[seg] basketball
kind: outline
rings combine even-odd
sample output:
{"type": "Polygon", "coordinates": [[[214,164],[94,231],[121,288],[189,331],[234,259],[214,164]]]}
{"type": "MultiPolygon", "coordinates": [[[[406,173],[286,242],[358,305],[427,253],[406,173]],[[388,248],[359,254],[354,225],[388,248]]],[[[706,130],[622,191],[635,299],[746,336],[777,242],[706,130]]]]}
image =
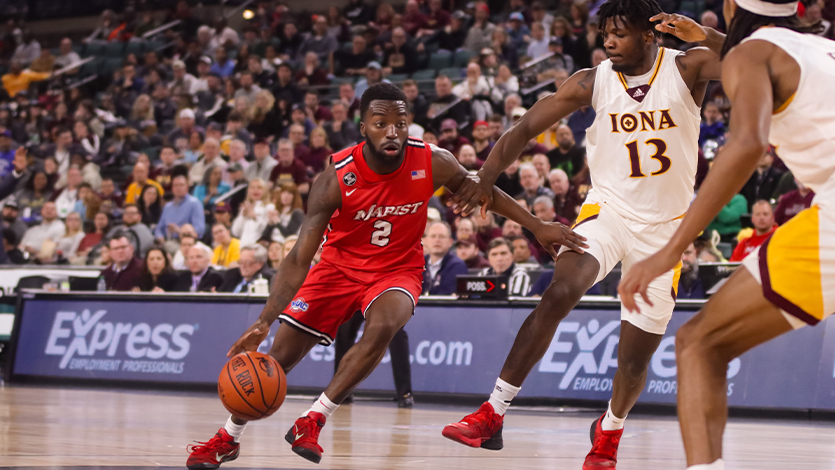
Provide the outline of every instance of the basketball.
{"type": "Polygon", "coordinates": [[[257,352],[245,352],[232,357],[223,368],[218,379],[218,391],[220,399],[227,410],[238,418],[250,421],[264,418],[269,416],[279,409],[285,398],[287,389],[284,371],[274,358],[268,355],[257,352]]]}

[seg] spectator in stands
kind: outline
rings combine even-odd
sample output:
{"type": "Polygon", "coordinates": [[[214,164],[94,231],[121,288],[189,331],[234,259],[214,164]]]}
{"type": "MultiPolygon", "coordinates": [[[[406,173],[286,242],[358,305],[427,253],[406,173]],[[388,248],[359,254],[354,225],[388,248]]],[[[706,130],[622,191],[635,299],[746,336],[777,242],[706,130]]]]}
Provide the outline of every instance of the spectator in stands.
{"type": "Polygon", "coordinates": [[[457,257],[463,261],[468,269],[481,269],[488,268],[490,265],[486,258],[480,252],[474,237],[469,237],[462,239],[458,239],[453,245],[456,251],[457,257]]]}
{"type": "Polygon", "coordinates": [[[520,182],[518,169],[521,164],[516,160],[503,172],[499,176],[496,182],[496,186],[503,190],[506,194],[521,194],[524,190],[520,182]]]}
{"type": "Polygon", "coordinates": [[[201,242],[196,236],[190,225],[183,226],[183,229],[180,238],[180,244],[172,260],[172,267],[176,270],[186,270],[187,268],[188,252],[192,247],[197,246],[204,250],[209,261],[213,255],[213,249],[201,242]]]}
{"type": "Polygon", "coordinates": [[[531,37],[528,43],[526,53],[527,57],[535,60],[540,58],[549,53],[549,38],[544,27],[541,23],[533,23],[531,27],[531,37]]]}
{"type": "Polygon", "coordinates": [[[310,145],[306,154],[300,156],[300,158],[307,168],[310,173],[315,174],[321,173],[325,168],[328,159],[334,152],[329,143],[327,133],[323,127],[318,127],[313,129],[310,136],[310,145]]]}
{"type": "Polygon", "coordinates": [[[143,190],[142,193],[137,201],[137,205],[140,210],[142,217],[141,221],[152,230],[155,228],[161,216],[163,199],[156,187],[148,184],[143,190]]]}
{"type": "Polygon", "coordinates": [[[124,198],[121,192],[116,188],[112,178],[103,178],[99,193],[98,195],[102,202],[109,201],[117,208],[124,206],[124,198]]]}
{"type": "MultiPolygon", "coordinates": [[[[354,91],[355,99],[360,99],[362,96],[365,90],[371,86],[381,82],[390,83],[389,80],[385,79],[383,75],[382,67],[379,62],[375,61],[367,63],[365,77],[359,80],[356,84],[354,91]]],[[[340,89],[340,95],[342,95],[342,86],[340,89]]]]}
{"type": "Polygon", "coordinates": [[[476,240],[480,250],[486,252],[489,243],[494,239],[502,236],[502,229],[496,224],[494,214],[488,210],[486,218],[482,218],[480,214],[469,218],[474,224],[476,240]]]}
{"type": "Polygon", "coordinates": [[[81,240],[78,246],[75,254],[77,258],[85,260],[94,247],[98,245],[102,242],[104,237],[110,230],[110,214],[103,212],[97,212],[93,219],[93,231],[85,235],[81,240]]]}
{"type": "Polygon", "coordinates": [[[240,256],[240,249],[241,245],[240,240],[232,237],[227,227],[223,224],[217,223],[212,228],[212,235],[215,248],[213,252],[213,256],[211,260],[211,264],[217,266],[225,268],[233,267],[237,266],[237,262],[240,256]]]}
{"type": "Polygon", "coordinates": [[[457,158],[462,167],[470,171],[478,171],[484,163],[478,159],[474,147],[468,144],[464,144],[460,149],[457,158]]]}
{"type": "Polygon", "coordinates": [[[476,155],[477,160],[483,163],[489,155],[489,154],[495,144],[489,140],[490,132],[488,123],[482,119],[474,123],[472,134],[473,138],[473,149],[476,155]]]}
{"type": "Polygon", "coordinates": [[[4,177],[13,172],[13,163],[17,148],[18,147],[13,148],[12,132],[7,129],[0,131],[0,178],[4,177]]]}
{"type": "Polygon", "coordinates": [[[210,73],[216,74],[222,78],[227,78],[233,75],[235,65],[235,61],[229,59],[226,47],[220,45],[215,51],[215,61],[210,69],[210,73]]]}
{"type": "Polygon", "coordinates": [[[221,173],[226,169],[228,165],[222,158],[220,148],[220,144],[218,140],[211,137],[207,137],[203,145],[203,156],[194,164],[189,172],[189,177],[190,181],[196,183],[203,180],[207,171],[211,167],[215,167],[220,169],[221,173]]]}
{"type": "Polygon", "coordinates": [[[22,239],[28,227],[23,221],[19,219],[19,206],[16,199],[12,196],[5,200],[2,212],[2,220],[0,220],[0,228],[5,229],[10,229],[15,235],[18,241],[22,239]]]}
{"type": "Polygon", "coordinates": [[[514,263],[521,264],[539,264],[536,258],[532,253],[531,242],[523,236],[510,238],[514,263]]]}
{"type": "Polygon", "coordinates": [[[70,152],[73,141],[73,135],[71,130],[67,128],[61,128],[56,131],[55,138],[55,143],[47,148],[47,154],[53,156],[58,166],[58,172],[61,176],[66,173],[70,164],[71,154],[70,152]]]}
{"type": "Polygon", "coordinates": [[[59,54],[55,59],[54,64],[60,69],[79,62],[82,60],[76,52],[72,50],[72,39],[66,37],[61,40],[59,50],[59,54]]]}
{"type": "Polygon", "coordinates": [[[82,225],[81,215],[76,212],[72,212],[67,215],[65,222],[65,234],[58,240],[54,255],[50,261],[52,263],[61,262],[65,263],[75,258],[77,249],[81,241],[85,235],[82,225]]]}
{"type": "Polygon", "coordinates": [[[244,70],[239,75],[239,88],[235,91],[234,98],[244,97],[248,99],[250,103],[254,103],[257,94],[261,89],[259,85],[255,84],[252,74],[249,70],[244,70]]]}
{"type": "Polygon", "coordinates": [[[168,142],[176,146],[178,139],[184,139],[187,141],[191,138],[193,130],[200,134],[201,139],[205,137],[205,131],[203,128],[195,126],[195,114],[193,110],[188,108],[183,108],[179,113],[177,123],[178,127],[173,130],[168,136],[168,142]]]}
{"type": "Polygon", "coordinates": [[[249,141],[242,139],[250,147],[253,139],[264,139],[274,135],[280,135],[283,131],[283,123],[279,111],[275,106],[275,99],[271,91],[265,90],[261,90],[256,96],[254,106],[251,107],[248,114],[249,123],[247,127],[247,132],[249,135],[249,141]]]}
{"type": "Polygon", "coordinates": [[[139,162],[134,166],[132,174],[133,176],[133,182],[129,185],[125,195],[125,203],[127,204],[136,203],[140,196],[144,188],[148,185],[153,186],[158,190],[159,194],[164,194],[164,191],[161,185],[157,182],[149,178],[149,169],[146,164],[139,162]]]}
{"type": "Polygon", "coordinates": [[[329,60],[331,54],[337,50],[339,46],[336,38],[329,33],[327,19],[324,15],[320,15],[315,18],[313,26],[313,30],[309,37],[303,41],[298,50],[296,58],[298,60],[304,59],[307,53],[314,52],[322,63],[329,60]]]}
{"type": "Polygon", "coordinates": [[[327,134],[327,138],[330,145],[336,152],[354,145],[363,139],[356,126],[352,121],[348,120],[347,106],[340,101],[336,101],[332,106],[332,121],[325,124],[324,128],[327,134]]]}
{"type": "Polygon", "coordinates": [[[196,186],[193,193],[194,197],[202,202],[203,207],[207,209],[213,207],[217,199],[226,193],[231,190],[231,186],[222,180],[223,170],[218,166],[211,166],[206,169],[200,185],[196,186]]]}
{"type": "Polygon", "coordinates": [[[295,73],[295,80],[301,87],[327,85],[330,81],[327,75],[327,71],[321,67],[321,61],[315,52],[308,52],[304,57],[304,62],[302,67],[295,73]]]}
{"type": "Polygon", "coordinates": [[[518,170],[520,183],[523,189],[522,193],[515,196],[516,199],[524,199],[530,208],[532,207],[535,199],[541,196],[546,196],[550,199],[554,199],[554,194],[550,189],[543,187],[543,181],[539,176],[535,167],[529,163],[525,163],[520,165],[518,170]]]}
{"type": "Polygon", "coordinates": [[[726,130],[724,120],[718,104],[712,101],[710,101],[704,104],[703,111],[703,118],[700,124],[699,146],[702,147],[707,140],[717,140],[724,137],[726,130]]]}
{"type": "Polygon", "coordinates": [[[11,62],[9,72],[2,76],[2,80],[3,86],[9,96],[13,98],[20,92],[28,89],[30,85],[34,82],[45,80],[51,77],[51,72],[35,72],[24,68],[24,64],[16,60],[11,62]]]}
{"type": "MultiPolygon", "coordinates": [[[[734,244],[736,241],[736,237],[741,229],[741,216],[747,212],[747,204],[744,196],[737,194],[729,202],[719,213],[709,225],[705,231],[708,233],[715,229],[719,234],[723,242],[734,244]]],[[[754,177],[757,177],[755,172],[754,177]]]]}
{"type": "Polygon", "coordinates": [[[496,29],[496,25],[489,21],[490,13],[488,5],[484,2],[480,2],[475,3],[474,22],[467,32],[466,39],[464,43],[464,47],[473,54],[479,54],[483,49],[491,47],[493,33],[496,29]]]}
{"type": "Polygon", "coordinates": [[[123,234],[117,234],[109,240],[109,248],[112,264],[102,271],[102,275],[105,281],[107,290],[116,291],[130,291],[137,287],[142,273],[143,263],[141,259],[134,257],[134,248],[127,236],[123,234]]]}
{"type": "Polygon", "coordinates": [[[165,292],[171,292],[175,290],[179,277],[173,268],[166,253],[160,247],[154,247],[149,249],[145,256],[139,280],[136,287],[134,287],[133,291],[152,292],[156,293],[165,292]]]}
{"type": "Polygon", "coordinates": [[[377,58],[374,52],[367,47],[367,41],[364,36],[358,34],[353,37],[351,50],[349,52],[343,49],[335,51],[332,72],[340,75],[355,76],[361,76],[365,75],[365,69],[367,64],[377,58]]]}
{"type": "Polygon", "coordinates": [[[555,134],[557,142],[557,147],[551,150],[546,154],[549,160],[552,169],[562,169],[569,177],[573,177],[582,169],[585,164],[585,159],[586,155],[585,148],[578,146],[575,140],[573,132],[568,125],[561,124],[557,128],[555,134]]]}
{"type": "Polygon", "coordinates": [[[454,254],[450,250],[452,243],[450,226],[444,222],[431,222],[426,230],[424,237],[426,268],[423,277],[423,294],[436,295],[450,295],[455,293],[457,288],[456,279],[457,275],[464,275],[468,272],[466,264],[454,254]]]}
{"type": "Polygon", "coordinates": [[[414,80],[408,79],[403,82],[402,87],[407,99],[407,105],[414,114],[413,121],[422,127],[425,127],[426,121],[426,115],[429,107],[429,103],[424,95],[420,91],[417,83],[414,80]]]}
{"type": "Polygon", "coordinates": [[[55,205],[59,218],[64,219],[73,211],[78,200],[79,188],[82,183],[82,178],[80,170],[77,166],[72,166],[68,169],[67,176],[67,184],[65,188],[58,193],[54,199],[55,205]]]}
{"type": "Polygon", "coordinates": [[[489,139],[491,143],[495,144],[504,132],[504,117],[497,114],[492,116],[488,119],[489,139]]]}
{"type": "Polygon", "coordinates": [[[19,205],[24,208],[23,219],[25,220],[36,221],[41,215],[42,207],[52,198],[53,190],[46,173],[43,171],[34,171],[29,178],[24,187],[24,189],[17,193],[16,197],[19,205]]]}
{"type": "Polygon", "coordinates": [[[249,166],[249,162],[246,160],[247,148],[246,144],[241,139],[234,139],[229,144],[229,164],[226,169],[222,174],[222,180],[233,188],[235,180],[232,175],[232,169],[236,166],[240,169],[241,173],[249,166]]]}
{"type": "MultiPolygon", "coordinates": [[[[498,106],[505,102],[506,98],[519,92],[519,80],[511,71],[508,65],[503,63],[496,67],[496,74],[487,80],[492,90],[490,96],[491,101],[494,106],[498,106]]],[[[491,53],[488,57],[495,57],[491,53]]]]}
{"type": "Polygon", "coordinates": [[[308,91],[305,95],[304,101],[305,105],[304,109],[306,116],[306,118],[315,124],[319,124],[325,121],[329,121],[333,119],[333,117],[329,108],[320,104],[318,92],[308,91]]]}
{"type": "Polygon", "coordinates": [[[470,143],[467,138],[459,134],[458,129],[458,125],[456,121],[452,119],[445,119],[440,126],[441,134],[439,141],[439,146],[449,151],[455,155],[459,153],[462,146],[470,143]]]}
{"type": "Polygon", "coordinates": [[[775,220],[778,225],[782,225],[803,210],[810,207],[815,196],[815,193],[795,178],[794,181],[798,188],[781,196],[775,212],[775,220]]]}
{"type": "Polygon", "coordinates": [[[410,74],[417,70],[419,63],[419,53],[415,46],[414,46],[407,41],[407,34],[402,27],[397,27],[392,30],[391,38],[391,42],[386,44],[384,51],[384,58],[383,62],[385,75],[393,74],[410,74]]]}
{"type": "Polygon", "coordinates": [[[571,184],[566,173],[560,169],[550,170],[548,178],[551,190],[555,193],[553,201],[556,214],[563,219],[567,220],[572,225],[576,219],[583,204],[583,199],[579,194],[576,186],[571,184]]]}
{"type": "Polygon", "coordinates": [[[106,236],[106,238],[111,238],[119,233],[130,235],[132,239],[137,241],[138,245],[137,248],[139,256],[144,256],[145,252],[154,244],[154,235],[150,228],[142,222],[142,215],[136,203],[125,204],[123,219],[123,224],[115,227],[106,236]]]}
{"type": "Polygon", "coordinates": [[[456,219],[456,226],[455,224],[456,232],[456,240],[467,239],[472,238],[474,241],[476,238],[476,226],[471,217],[463,217],[456,219]]]}
{"type": "Polygon", "coordinates": [[[676,299],[702,299],[706,298],[706,293],[699,276],[699,261],[695,246],[692,242],[681,255],[681,272],[676,292],[676,299]]]}
{"type": "Polygon", "coordinates": [[[466,79],[454,87],[451,91],[460,99],[469,102],[472,115],[475,119],[481,121],[485,120],[492,115],[492,105],[490,101],[489,102],[491,90],[487,80],[481,73],[481,68],[477,63],[471,62],[466,69],[466,79]]]}
{"type": "Polygon", "coordinates": [[[749,254],[764,243],[771,235],[777,227],[773,210],[771,205],[768,201],[760,200],[755,203],[752,209],[751,221],[754,227],[754,231],[750,237],[740,238],[739,242],[733,252],[730,261],[735,262],[741,261],[749,254]]]}
{"type": "MultiPolygon", "coordinates": [[[[514,93],[506,96],[504,103],[504,116],[503,121],[504,129],[502,133],[508,129],[515,122],[514,115],[517,114],[519,109],[525,110],[521,106],[521,97],[517,94],[514,93]]],[[[497,136],[495,140],[499,140],[497,136]]],[[[521,118],[521,115],[517,116],[521,118]]]]}
{"type": "Polygon", "coordinates": [[[268,212],[267,216],[268,220],[268,224],[261,235],[261,240],[265,239],[282,242],[289,236],[294,235],[298,235],[301,225],[304,219],[304,213],[302,210],[302,199],[300,194],[296,185],[292,183],[285,183],[273,191],[273,202],[275,209],[268,212]]]}
{"type": "Polygon", "coordinates": [[[534,201],[532,205],[533,211],[537,218],[546,222],[558,222],[567,225],[571,225],[571,221],[567,220],[556,213],[554,206],[554,202],[552,197],[544,196],[538,196],[534,201]]]}
{"type": "Polygon", "coordinates": [[[771,201],[773,195],[783,173],[783,171],[773,166],[774,154],[774,150],[770,149],[763,154],[759,162],[756,170],[740,192],[744,196],[747,201],[747,210],[750,211],[754,203],[759,200],[771,201]]]}
{"type": "Polygon", "coordinates": [[[313,121],[307,118],[304,104],[299,103],[294,105],[291,114],[292,118],[292,122],[286,129],[286,133],[285,137],[289,138],[293,143],[296,156],[307,151],[305,144],[310,133],[316,125],[313,121]]]}
{"type": "Polygon", "coordinates": [[[303,162],[294,156],[294,143],[288,139],[280,139],[278,143],[278,162],[271,172],[269,179],[276,187],[286,182],[292,182],[296,184],[302,194],[308,194],[310,186],[306,168],[303,162]]]}
{"type": "Polygon", "coordinates": [[[506,29],[507,34],[509,38],[510,46],[518,50],[523,47],[526,47],[531,35],[531,30],[525,23],[525,19],[522,13],[514,12],[509,15],[508,21],[509,25],[506,29]]]}
{"type": "Polygon", "coordinates": [[[155,230],[155,236],[160,240],[177,238],[181,228],[185,223],[193,226],[198,237],[203,235],[205,224],[202,203],[196,198],[188,194],[188,184],[186,175],[177,175],[172,178],[172,188],[173,200],[167,203],[164,208],[158,225],[155,230]]]}
{"type": "Polygon", "coordinates": [[[298,85],[293,79],[293,72],[291,66],[286,62],[284,62],[277,67],[276,72],[277,80],[272,92],[276,100],[284,100],[291,103],[297,103],[302,101],[304,95],[298,85]]]}
{"type": "Polygon", "coordinates": [[[425,39],[426,43],[437,43],[439,49],[455,52],[463,46],[468,36],[468,32],[465,23],[467,16],[463,11],[457,10],[451,16],[450,23],[425,39]]]}
{"type": "Polygon", "coordinates": [[[509,277],[508,295],[523,296],[527,295],[530,289],[530,277],[524,269],[516,266],[513,261],[512,248],[509,242],[503,238],[496,238],[490,242],[487,250],[487,254],[490,267],[481,271],[480,275],[484,276],[489,275],[497,275],[509,277]]]}
{"type": "Polygon", "coordinates": [[[541,153],[533,155],[531,162],[534,166],[537,171],[538,176],[543,179],[545,185],[550,188],[549,178],[549,174],[551,170],[550,163],[546,155],[541,153]]]}
{"type": "Polygon", "coordinates": [[[4,260],[0,260],[0,264],[7,264],[18,265],[25,264],[27,261],[22,251],[18,249],[17,244],[18,239],[13,231],[8,228],[2,228],[3,244],[3,254],[5,258],[4,260]]]}
{"type": "Polygon", "coordinates": [[[249,182],[246,200],[242,203],[238,214],[233,223],[231,233],[240,240],[243,247],[257,242],[261,236],[268,223],[268,213],[276,208],[269,200],[269,195],[267,185],[263,180],[256,179],[249,182]]]}
{"type": "Polygon", "coordinates": [[[436,96],[432,101],[427,112],[427,118],[432,120],[451,119],[457,123],[459,122],[463,123],[469,121],[470,108],[469,103],[461,100],[458,96],[453,93],[452,83],[449,77],[443,74],[436,76],[435,85],[436,96]]]}
{"type": "Polygon", "coordinates": [[[204,249],[198,246],[193,246],[188,250],[187,263],[187,271],[180,273],[179,278],[174,291],[179,292],[213,292],[223,284],[223,277],[210,266],[210,260],[209,256],[204,249]]]}
{"type": "Polygon", "coordinates": [[[270,149],[269,142],[262,138],[255,142],[253,147],[254,161],[245,169],[244,173],[248,182],[258,178],[264,181],[268,181],[274,168],[278,163],[270,154],[270,149]]]}
{"type": "Polygon", "coordinates": [[[280,264],[283,259],[283,255],[284,251],[282,243],[276,241],[272,241],[269,243],[268,254],[268,261],[267,263],[268,267],[275,271],[279,268],[280,264]]]}
{"type": "Polygon", "coordinates": [[[217,292],[244,293],[249,293],[249,287],[254,280],[261,278],[266,280],[269,286],[275,273],[267,264],[268,256],[267,250],[263,246],[256,244],[244,246],[240,251],[239,266],[228,270],[224,276],[224,282],[217,290],[217,292]]]}
{"type": "Polygon", "coordinates": [[[424,31],[428,34],[441,29],[449,24],[451,20],[451,14],[447,11],[443,9],[442,0],[429,0],[428,4],[429,6],[429,10],[426,16],[426,22],[424,31]]]}

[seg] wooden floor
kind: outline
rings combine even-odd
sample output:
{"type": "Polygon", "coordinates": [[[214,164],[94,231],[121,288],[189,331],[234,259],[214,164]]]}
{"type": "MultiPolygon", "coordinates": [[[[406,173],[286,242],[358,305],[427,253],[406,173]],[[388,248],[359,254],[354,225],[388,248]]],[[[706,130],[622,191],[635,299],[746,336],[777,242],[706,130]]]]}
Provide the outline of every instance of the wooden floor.
{"type": "MultiPolygon", "coordinates": [[[[589,425],[598,413],[592,410],[512,409],[506,418],[504,431],[505,449],[499,452],[467,448],[440,437],[441,426],[460,419],[471,408],[418,404],[413,410],[399,410],[393,403],[362,401],[340,408],[327,424],[319,441],[326,452],[320,465],[311,464],[292,453],[282,437],[295,419],[309,406],[311,399],[289,397],[283,407],[268,420],[251,424],[243,435],[240,459],[222,468],[341,469],[470,469],[474,470],[557,469],[580,469],[589,447],[589,425]]],[[[224,423],[227,416],[213,393],[164,393],[5,386],[0,389],[0,467],[83,468],[126,466],[152,468],[184,468],[187,444],[194,440],[207,440],[224,423]]],[[[788,421],[732,420],[725,435],[727,469],[835,469],[835,424],[788,421]]],[[[672,418],[630,416],[620,450],[619,470],[683,469],[685,465],[677,422],[672,418]]]]}

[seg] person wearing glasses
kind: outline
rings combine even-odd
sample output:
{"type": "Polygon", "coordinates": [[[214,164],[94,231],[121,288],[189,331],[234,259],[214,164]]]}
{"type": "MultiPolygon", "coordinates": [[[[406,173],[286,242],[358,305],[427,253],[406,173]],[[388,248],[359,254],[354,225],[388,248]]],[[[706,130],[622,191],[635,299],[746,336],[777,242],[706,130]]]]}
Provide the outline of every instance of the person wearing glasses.
{"type": "Polygon", "coordinates": [[[130,291],[135,287],[137,287],[142,274],[143,261],[134,256],[134,248],[129,239],[124,233],[118,233],[110,239],[109,244],[110,254],[112,262],[107,268],[101,272],[104,277],[107,290],[118,291],[130,291]]]}

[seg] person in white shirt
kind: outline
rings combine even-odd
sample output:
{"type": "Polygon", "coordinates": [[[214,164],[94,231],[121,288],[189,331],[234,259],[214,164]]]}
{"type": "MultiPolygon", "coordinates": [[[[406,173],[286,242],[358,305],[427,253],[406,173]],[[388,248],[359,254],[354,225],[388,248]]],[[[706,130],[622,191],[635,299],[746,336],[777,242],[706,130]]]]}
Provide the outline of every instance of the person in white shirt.
{"type": "Polygon", "coordinates": [[[245,160],[246,152],[246,145],[241,139],[233,139],[229,145],[229,164],[226,170],[223,171],[223,181],[232,186],[235,182],[230,175],[230,168],[237,163],[244,172],[251,163],[245,160]]]}
{"type": "Polygon", "coordinates": [[[78,190],[83,180],[80,169],[76,165],[72,165],[67,172],[67,185],[60,193],[54,202],[59,219],[65,219],[73,210],[78,199],[78,190]]]}
{"type": "Polygon", "coordinates": [[[254,159],[246,169],[244,173],[247,180],[251,182],[256,179],[260,179],[263,181],[268,181],[273,169],[277,164],[277,160],[270,155],[270,146],[267,140],[261,139],[256,141],[253,147],[254,159]]]}
{"type": "Polygon", "coordinates": [[[169,90],[179,86],[182,91],[192,94],[194,93],[195,88],[199,88],[198,79],[194,76],[186,71],[185,63],[181,60],[177,60],[172,63],[173,79],[168,85],[169,90]]]}
{"type": "Polygon", "coordinates": [[[257,242],[268,223],[268,212],[275,210],[275,205],[269,201],[267,187],[266,183],[259,178],[257,178],[249,182],[246,200],[241,204],[239,214],[235,219],[232,226],[232,235],[239,239],[242,246],[246,246],[257,242]]]}
{"type": "Polygon", "coordinates": [[[187,254],[192,247],[196,246],[203,248],[210,260],[213,253],[212,249],[198,240],[194,234],[190,233],[180,237],[180,248],[174,255],[172,261],[172,267],[176,270],[184,270],[188,269],[187,261],[188,257],[187,254]]]}
{"type": "Polygon", "coordinates": [[[531,29],[532,37],[528,45],[526,53],[527,56],[534,60],[548,54],[549,37],[542,23],[533,23],[531,29]]]}
{"type": "Polygon", "coordinates": [[[57,216],[56,208],[54,202],[47,202],[42,206],[41,215],[43,219],[40,224],[29,228],[24,235],[21,244],[21,249],[27,252],[31,255],[43,258],[51,258],[57,243],[65,235],[65,225],[57,216]]]}
{"type": "Polygon", "coordinates": [[[480,66],[476,62],[472,62],[467,66],[466,73],[466,79],[452,88],[452,93],[463,100],[469,101],[476,120],[485,120],[492,115],[492,108],[490,102],[485,100],[476,100],[477,97],[489,98],[491,91],[490,86],[486,78],[482,75],[480,66]]]}
{"type": "Polygon", "coordinates": [[[81,58],[76,52],[72,50],[72,39],[64,37],[60,44],[60,53],[56,58],[54,64],[60,68],[61,68],[80,62],[81,58]]]}

